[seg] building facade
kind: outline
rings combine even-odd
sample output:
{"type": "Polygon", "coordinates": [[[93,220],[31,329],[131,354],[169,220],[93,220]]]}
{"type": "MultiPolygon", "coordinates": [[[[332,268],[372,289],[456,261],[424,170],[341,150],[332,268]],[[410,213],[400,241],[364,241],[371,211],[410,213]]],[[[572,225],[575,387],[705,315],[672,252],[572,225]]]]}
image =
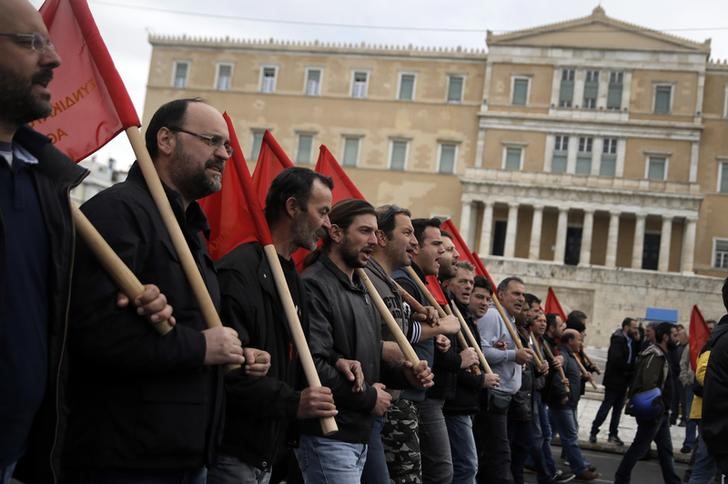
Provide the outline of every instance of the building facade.
{"type": "Polygon", "coordinates": [[[255,160],[264,129],[269,129],[297,164],[313,165],[318,144],[326,144],[371,202],[409,206],[415,215],[453,217],[470,246],[478,251],[495,277],[520,274],[534,292],[541,294],[552,285],[566,307],[581,309],[593,316],[591,343],[604,344],[623,316],[643,316],[647,307],[676,308],[685,323],[692,304],[699,304],[708,318],[723,314],[719,291],[728,266],[728,226],[719,218],[728,205],[728,67],[709,60],[710,42],[699,43],[615,20],[598,7],[587,17],[486,38],[488,51],[382,46],[150,37],[153,48],[144,119],[162,103],[177,97],[199,96],[231,114],[248,159],[255,160]]]}

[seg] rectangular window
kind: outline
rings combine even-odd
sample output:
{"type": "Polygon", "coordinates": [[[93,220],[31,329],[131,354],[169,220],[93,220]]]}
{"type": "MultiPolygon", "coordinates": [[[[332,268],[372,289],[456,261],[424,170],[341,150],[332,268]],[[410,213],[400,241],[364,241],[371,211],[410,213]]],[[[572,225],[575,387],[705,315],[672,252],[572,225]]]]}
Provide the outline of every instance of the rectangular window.
{"type": "Polygon", "coordinates": [[[595,109],[598,95],[599,77],[599,71],[593,70],[586,70],[586,77],[584,85],[584,92],[583,107],[589,109],[595,109]]]}
{"type": "Polygon", "coordinates": [[[671,111],[672,85],[657,85],[655,87],[654,110],[654,114],[669,114],[671,111]]]}
{"type": "Polygon", "coordinates": [[[447,174],[451,174],[455,172],[456,152],[456,144],[448,143],[440,143],[439,164],[439,173],[447,174]]]}
{"type": "Polygon", "coordinates": [[[512,99],[512,105],[527,105],[529,83],[529,79],[521,77],[519,78],[513,78],[512,99]]]}
{"type": "Polygon", "coordinates": [[[575,169],[575,173],[581,175],[588,175],[591,173],[592,161],[593,138],[589,137],[580,137],[579,142],[575,169]]]}
{"type": "Polygon", "coordinates": [[[313,134],[304,134],[302,133],[298,135],[298,143],[296,157],[296,164],[311,164],[311,154],[313,143],[313,134]]]}
{"type": "Polygon", "coordinates": [[[225,91],[231,89],[232,68],[232,64],[218,64],[217,67],[216,80],[216,84],[215,86],[217,90],[225,91]]]}
{"type": "Polygon", "coordinates": [[[306,95],[311,96],[316,96],[320,95],[320,87],[322,70],[318,69],[308,69],[306,72],[306,82],[305,91],[306,95]]]}
{"type": "Polygon", "coordinates": [[[614,177],[616,173],[617,145],[617,138],[604,138],[603,143],[602,154],[600,162],[600,167],[599,172],[600,176],[605,176],[614,177]]]}
{"type": "Polygon", "coordinates": [[[561,135],[555,136],[555,141],[553,154],[551,168],[552,173],[566,173],[568,152],[569,137],[561,135]]]}
{"type": "Polygon", "coordinates": [[[344,137],[344,152],[342,158],[342,165],[345,166],[353,167],[357,166],[358,162],[359,151],[360,137],[344,137]]]}
{"type": "Polygon", "coordinates": [[[253,134],[252,147],[249,160],[257,160],[261,148],[263,136],[264,134],[264,130],[253,130],[253,134]]]}
{"type": "Polygon", "coordinates": [[[574,69],[563,69],[561,79],[559,95],[559,107],[572,107],[574,91],[574,79],[575,73],[574,69]]]}
{"type": "Polygon", "coordinates": [[[364,71],[356,71],[353,73],[352,86],[352,97],[357,98],[367,98],[368,82],[368,72],[364,71]]]}
{"type": "Polygon", "coordinates": [[[504,169],[507,171],[521,171],[521,160],[522,156],[523,148],[519,147],[506,147],[505,152],[504,169]]]}
{"type": "Polygon", "coordinates": [[[728,239],[715,239],[714,242],[714,258],[713,256],[714,263],[713,268],[723,269],[728,268],[728,239]]]}
{"type": "Polygon", "coordinates": [[[447,101],[450,103],[458,103],[462,102],[463,98],[464,77],[459,75],[448,75],[448,86],[447,101]]]}
{"type": "Polygon", "coordinates": [[[188,79],[189,67],[189,62],[178,62],[180,61],[174,63],[174,71],[173,86],[176,88],[186,88],[188,79]]]}
{"type": "Polygon", "coordinates": [[[276,86],[277,68],[273,66],[264,66],[262,69],[261,80],[261,84],[260,91],[264,93],[274,93],[276,86]]]}
{"type": "Polygon", "coordinates": [[[390,169],[394,170],[403,171],[406,165],[407,152],[407,148],[408,142],[400,140],[398,141],[392,141],[391,145],[390,162],[390,169]]]}
{"type": "Polygon", "coordinates": [[[400,74],[400,81],[398,97],[399,100],[403,100],[410,101],[414,99],[415,78],[415,74],[400,74]]]}
{"type": "Polygon", "coordinates": [[[718,185],[717,190],[721,193],[728,193],[728,162],[720,162],[718,166],[718,185]]]}
{"type": "Polygon", "coordinates": [[[624,73],[622,72],[610,72],[608,87],[607,105],[607,109],[614,110],[620,110],[622,102],[623,83],[624,73]]]}
{"type": "Polygon", "coordinates": [[[664,156],[652,156],[652,155],[648,157],[647,178],[650,180],[663,181],[666,179],[667,169],[667,158],[664,156]]]}

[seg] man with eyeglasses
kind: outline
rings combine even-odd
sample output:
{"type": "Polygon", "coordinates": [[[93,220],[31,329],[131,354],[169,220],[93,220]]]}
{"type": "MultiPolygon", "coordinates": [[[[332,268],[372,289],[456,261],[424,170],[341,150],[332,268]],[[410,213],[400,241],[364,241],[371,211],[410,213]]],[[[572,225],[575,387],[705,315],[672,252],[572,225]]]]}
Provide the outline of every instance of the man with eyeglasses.
{"type": "MultiPolygon", "coordinates": [[[[39,14],[27,0],[3,0],[0,4],[0,156],[0,313],[0,440],[0,484],[9,483],[13,474],[28,484],[58,482],[60,446],[64,424],[67,332],[68,320],[67,312],[73,256],[74,235],[70,212],[69,193],[88,173],[53,147],[49,139],[29,128],[26,124],[51,114],[49,84],[61,60],[49,40],[47,30],[39,14]]],[[[147,285],[142,296],[134,302],[141,314],[153,320],[165,320],[171,317],[172,309],[156,286],[147,285]]],[[[113,293],[114,304],[127,305],[130,301],[113,293]]]]}
{"type": "MultiPolygon", "coordinates": [[[[218,442],[222,416],[223,389],[222,366],[242,363],[248,375],[263,376],[271,363],[269,354],[253,348],[243,348],[235,330],[225,326],[208,329],[166,229],[137,163],[133,164],[125,181],[99,193],[83,205],[83,211],[131,270],[163,288],[168,300],[175,308],[176,326],[166,335],[159,334],[133,311],[118,309],[114,303],[114,285],[83,243],[79,243],[72,293],[69,344],[72,393],[64,463],[72,482],[91,484],[166,482],[205,483],[207,467],[218,442]]],[[[152,116],[146,131],[146,144],[182,232],[215,306],[219,308],[220,292],[213,263],[206,251],[207,220],[196,200],[220,190],[223,169],[231,151],[226,123],[218,110],[198,99],[181,99],[166,103],[152,116]]]]}

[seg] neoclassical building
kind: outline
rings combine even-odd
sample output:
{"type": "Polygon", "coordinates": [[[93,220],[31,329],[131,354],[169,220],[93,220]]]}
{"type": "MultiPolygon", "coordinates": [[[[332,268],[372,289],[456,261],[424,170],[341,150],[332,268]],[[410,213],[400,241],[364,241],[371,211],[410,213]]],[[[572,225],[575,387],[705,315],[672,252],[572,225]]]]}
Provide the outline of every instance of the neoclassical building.
{"type": "Polygon", "coordinates": [[[723,311],[718,292],[728,264],[728,226],[721,218],[728,208],[728,64],[710,61],[710,41],[696,42],[613,19],[598,6],[587,17],[500,35],[488,33],[483,50],[337,44],[151,36],[153,50],[145,109],[145,120],[160,103],[180,96],[201,96],[231,114],[248,159],[255,161],[264,129],[269,129],[297,164],[315,164],[318,144],[326,144],[372,203],[395,203],[410,207],[416,216],[454,217],[470,246],[478,251],[495,277],[520,274],[535,293],[543,295],[547,286],[554,286],[565,307],[583,309],[594,319],[591,342],[602,345],[624,316],[644,317],[647,307],[677,309],[680,321],[687,322],[691,305],[698,302],[707,317],[718,317],[723,311]]]}

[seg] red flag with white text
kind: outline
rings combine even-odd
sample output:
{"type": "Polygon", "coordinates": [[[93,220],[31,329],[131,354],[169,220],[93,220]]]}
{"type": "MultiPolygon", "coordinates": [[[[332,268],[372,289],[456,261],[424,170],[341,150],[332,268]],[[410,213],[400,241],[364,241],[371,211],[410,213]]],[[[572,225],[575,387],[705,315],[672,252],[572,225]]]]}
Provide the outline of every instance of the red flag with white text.
{"type": "Polygon", "coordinates": [[[202,199],[198,202],[207,216],[210,227],[210,235],[208,243],[208,250],[212,259],[217,260],[242,243],[258,241],[264,246],[272,243],[271,236],[256,194],[252,186],[251,177],[235,132],[233,122],[225,112],[224,117],[228,127],[233,155],[226,163],[222,178],[222,190],[202,199]]]}
{"type": "Polygon", "coordinates": [[[710,331],[704,319],[702,314],[697,305],[694,305],[691,312],[689,331],[689,338],[690,364],[694,372],[697,365],[697,359],[701,350],[710,337],[710,331]]]}
{"type": "Polygon", "coordinates": [[[56,68],[50,85],[52,112],[49,117],[31,122],[31,127],[48,136],[57,147],[75,161],[80,161],[103,146],[124,129],[141,124],[121,78],[114,65],[85,0],[46,0],[40,8],[40,12],[48,29],[50,38],[62,61],[61,67],[56,68]]]}
{"type": "Polygon", "coordinates": [[[281,171],[294,166],[294,165],[270,132],[266,130],[263,137],[257,163],[252,176],[252,184],[257,194],[260,207],[264,209],[267,194],[272,182],[281,171]]]}

